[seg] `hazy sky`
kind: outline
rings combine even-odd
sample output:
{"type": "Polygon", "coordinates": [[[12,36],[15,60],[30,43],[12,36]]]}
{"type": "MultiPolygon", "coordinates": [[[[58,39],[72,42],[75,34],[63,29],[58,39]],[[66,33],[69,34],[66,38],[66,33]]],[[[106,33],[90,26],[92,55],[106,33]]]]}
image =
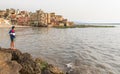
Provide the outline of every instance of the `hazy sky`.
{"type": "Polygon", "coordinates": [[[85,21],[102,22],[120,22],[120,0],[0,0],[0,9],[12,8],[26,10],[34,11],[40,9],[41,9],[46,12],[56,12],[56,14],[63,15],[64,17],[70,19],[68,20],[77,21],[85,21]]]}

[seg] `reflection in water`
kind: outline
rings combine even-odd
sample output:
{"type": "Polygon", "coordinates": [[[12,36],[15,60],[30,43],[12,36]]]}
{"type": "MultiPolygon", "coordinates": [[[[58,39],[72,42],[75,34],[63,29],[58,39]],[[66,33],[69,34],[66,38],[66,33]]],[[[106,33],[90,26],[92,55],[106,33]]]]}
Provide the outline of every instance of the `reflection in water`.
{"type": "MultiPolygon", "coordinates": [[[[120,48],[119,43],[120,45],[120,29],[119,27],[117,28],[80,28],[64,29],[46,28],[16,28],[16,35],[17,33],[16,40],[16,46],[19,50],[20,48],[22,52],[27,52],[31,53],[34,57],[43,57],[43,58],[51,63],[55,64],[63,69],[66,69],[67,66],[70,66],[69,70],[67,67],[67,70],[73,74],[79,74],[81,71],[81,74],[119,74],[120,72],[120,48]]],[[[10,28],[0,28],[0,46],[5,47],[9,47],[9,42],[10,42],[8,33],[9,29],[10,28]]]]}

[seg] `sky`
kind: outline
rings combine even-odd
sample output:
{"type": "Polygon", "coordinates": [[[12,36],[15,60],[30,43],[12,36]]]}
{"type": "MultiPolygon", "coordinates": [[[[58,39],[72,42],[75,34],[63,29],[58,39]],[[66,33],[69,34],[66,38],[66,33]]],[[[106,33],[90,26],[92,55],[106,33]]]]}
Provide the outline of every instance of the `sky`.
{"type": "Polygon", "coordinates": [[[37,10],[41,9],[45,12],[54,12],[58,15],[63,15],[64,18],[66,18],[71,21],[89,22],[104,22],[102,23],[106,22],[115,23],[113,22],[118,23],[120,23],[120,0],[0,0],[0,9],[13,8],[23,10],[33,11],[35,12],[37,10]]]}

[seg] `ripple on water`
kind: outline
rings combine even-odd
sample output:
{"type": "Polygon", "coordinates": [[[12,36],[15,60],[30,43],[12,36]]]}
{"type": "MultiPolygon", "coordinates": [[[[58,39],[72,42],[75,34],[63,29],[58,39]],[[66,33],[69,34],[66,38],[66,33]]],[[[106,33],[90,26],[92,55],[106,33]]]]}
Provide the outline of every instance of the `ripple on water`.
{"type": "MultiPolygon", "coordinates": [[[[65,64],[72,63],[73,66],[71,74],[119,74],[120,72],[120,62],[119,64],[120,58],[120,45],[119,47],[120,41],[120,28],[82,28],[64,29],[46,28],[16,28],[16,35],[17,33],[16,42],[16,47],[22,51],[24,52],[28,52],[35,56],[40,56],[44,57],[47,61],[51,61],[51,63],[58,65],[63,68],[64,68],[65,64]]],[[[0,45],[4,47],[9,47],[9,37],[8,33],[9,29],[8,28],[4,29],[1,29],[0,27],[0,40],[1,44],[0,45]]]]}

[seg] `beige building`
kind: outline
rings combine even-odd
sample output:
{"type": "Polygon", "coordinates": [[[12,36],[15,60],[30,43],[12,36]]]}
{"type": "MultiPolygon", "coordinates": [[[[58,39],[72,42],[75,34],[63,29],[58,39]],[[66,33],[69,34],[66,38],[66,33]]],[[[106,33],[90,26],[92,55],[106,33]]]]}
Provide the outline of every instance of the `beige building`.
{"type": "Polygon", "coordinates": [[[49,13],[47,13],[47,22],[49,26],[51,23],[51,14],[49,13]]]}
{"type": "Polygon", "coordinates": [[[17,10],[10,8],[12,9],[0,10],[0,17],[3,18],[7,19],[11,21],[11,23],[15,25],[16,24],[26,25],[30,24],[32,26],[46,26],[44,27],[49,26],[71,26],[75,23],[69,21],[66,19],[64,19],[62,15],[57,15],[53,12],[54,13],[47,13],[41,10],[38,10],[35,12],[21,11],[17,9],[17,10]]]}
{"type": "Polygon", "coordinates": [[[32,24],[30,25],[37,26],[47,26],[48,21],[47,23],[48,20],[47,19],[48,14],[43,12],[42,10],[38,10],[34,13],[31,13],[30,16],[30,20],[32,24]]]}
{"type": "Polygon", "coordinates": [[[63,21],[63,17],[60,15],[56,15],[55,17],[56,21],[63,21]]]}
{"type": "Polygon", "coordinates": [[[2,10],[0,10],[0,18],[3,18],[5,15],[6,11],[2,10]]]}

